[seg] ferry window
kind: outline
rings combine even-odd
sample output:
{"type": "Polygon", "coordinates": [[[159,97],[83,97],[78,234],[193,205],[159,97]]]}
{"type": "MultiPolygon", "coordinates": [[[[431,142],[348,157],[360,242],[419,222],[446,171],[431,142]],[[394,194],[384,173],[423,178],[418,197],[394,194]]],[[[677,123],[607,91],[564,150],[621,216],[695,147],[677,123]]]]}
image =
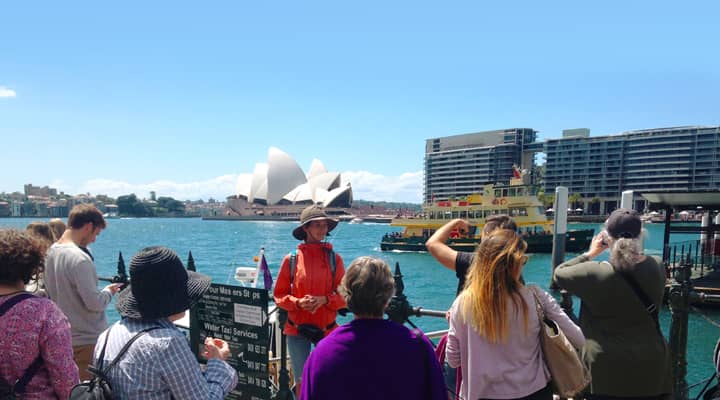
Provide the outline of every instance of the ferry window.
{"type": "Polygon", "coordinates": [[[461,211],[460,214],[460,218],[465,219],[467,219],[467,212],[465,211],[461,211]]]}
{"type": "Polygon", "coordinates": [[[517,188],[517,192],[516,192],[518,197],[525,196],[525,188],[517,188]]]}
{"type": "Polygon", "coordinates": [[[453,211],[452,214],[452,219],[454,219],[459,218],[459,214],[458,211],[453,211]]]}
{"type": "Polygon", "coordinates": [[[511,197],[515,197],[516,195],[516,189],[514,188],[510,188],[508,191],[508,195],[511,197]]]}
{"type": "Polygon", "coordinates": [[[433,211],[431,211],[429,217],[431,218],[429,219],[433,219],[437,218],[435,216],[435,212],[433,211]]]}
{"type": "Polygon", "coordinates": [[[495,193],[494,196],[496,197],[500,197],[501,195],[501,190],[499,189],[495,189],[495,193]]]}
{"type": "Polygon", "coordinates": [[[445,215],[444,218],[445,219],[451,219],[451,213],[450,211],[446,211],[444,215],[445,215]]]}
{"type": "Polygon", "coordinates": [[[502,189],[502,197],[508,197],[508,189],[502,189]]]}
{"type": "Polygon", "coordinates": [[[509,215],[509,211],[506,209],[502,209],[501,211],[500,209],[500,214],[507,215],[509,215]]]}

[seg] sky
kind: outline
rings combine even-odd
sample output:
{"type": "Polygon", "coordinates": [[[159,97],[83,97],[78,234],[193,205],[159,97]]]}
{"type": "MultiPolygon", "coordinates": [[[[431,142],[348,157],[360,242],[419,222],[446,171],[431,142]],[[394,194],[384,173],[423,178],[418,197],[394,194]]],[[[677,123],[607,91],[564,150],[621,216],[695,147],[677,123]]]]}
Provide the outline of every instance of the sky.
{"type": "Polygon", "coordinates": [[[589,128],[593,136],[660,127],[720,124],[720,34],[717,30],[720,1],[579,1],[435,2],[411,1],[181,2],[3,2],[0,17],[0,192],[22,191],[24,184],[49,185],[67,193],[149,196],[149,190],[180,199],[222,199],[235,193],[239,175],[252,173],[255,163],[265,162],[270,146],[290,154],[306,172],[315,157],[352,184],[355,199],[421,202],[425,141],[430,138],[498,129],[522,127],[537,129],[539,140],[560,137],[563,129],[589,128]]]}

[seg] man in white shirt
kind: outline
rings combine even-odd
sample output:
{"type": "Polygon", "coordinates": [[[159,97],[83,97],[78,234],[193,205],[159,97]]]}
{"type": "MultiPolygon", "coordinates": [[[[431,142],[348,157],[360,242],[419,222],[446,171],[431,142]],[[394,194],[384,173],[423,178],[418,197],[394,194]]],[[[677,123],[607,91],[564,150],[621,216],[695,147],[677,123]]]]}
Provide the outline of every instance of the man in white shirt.
{"type": "Polygon", "coordinates": [[[70,320],[74,358],[80,372],[81,381],[92,378],[86,368],[91,364],[94,346],[100,333],[108,327],[105,310],[113,295],[119,291],[122,284],[116,283],[108,285],[101,290],[98,289],[98,279],[92,254],[86,247],[95,241],[97,237],[106,226],[105,220],[99,210],[90,204],[79,204],[71,210],[68,220],[68,227],[61,237],[47,252],[44,271],[46,290],[49,296],[60,308],[70,320]]]}

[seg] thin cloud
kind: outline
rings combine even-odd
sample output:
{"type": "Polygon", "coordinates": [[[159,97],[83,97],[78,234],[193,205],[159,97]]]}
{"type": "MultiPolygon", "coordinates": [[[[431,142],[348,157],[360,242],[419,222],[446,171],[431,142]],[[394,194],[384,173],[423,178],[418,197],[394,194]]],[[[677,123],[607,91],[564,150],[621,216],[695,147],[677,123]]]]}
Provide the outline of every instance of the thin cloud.
{"type": "MultiPolygon", "coordinates": [[[[99,178],[89,180],[75,187],[63,181],[55,181],[50,185],[69,194],[89,193],[94,195],[103,194],[112,197],[116,197],[133,193],[140,198],[149,198],[151,190],[155,192],[157,196],[168,196],[180,200],[214,199],[224,201],[226,197],[237,193],[239,179],[243,174],[229,174],[202,181],[188,182],[175,182],[167,180],[162,180],[146,183],[134,183],[123,181],[99,178]]],[[[348,171],[341,173],[343,184],[350,182],[353,189],[353,198],[358,199],[376,201],[386,201],[420,203],[422,196],[422,171],[406,173],[397,176],[387,176],[366,171],[348,171]]]]}
{"type": "Polygon", "coordinates": [[[76,193],[104,194],[113,197],[134,193],[140,198],[149,198],[151,190],[155,192],[157,196],[172,197],[179,200],[194,200],[214,198],[214,199],[224,201],[227,196],[234,194],[238,179],[238,175],[229,174],[207,180],[181,183],[165,180],[160,180],[148,183],[132,183],[107,179],[93,179],[84,183],[77,188],[76,193]]]}
{"type": "Polygon", "coordinates": [[[2,86],[0,86],[0,98],[12,98],[16,97],[16,92],[13,90],[9,88],[2,86]]]}
{"type": "Polygon", "coordinates": [[[343,183],[350,182],[353,187],[353,198],[374,201],[389,201],[400,202],[421,203],[423,183],[422,182],[422,171],[404,173],[398,176],[387,176],[366,171],[346,171],[341,174],[343,183]]]}

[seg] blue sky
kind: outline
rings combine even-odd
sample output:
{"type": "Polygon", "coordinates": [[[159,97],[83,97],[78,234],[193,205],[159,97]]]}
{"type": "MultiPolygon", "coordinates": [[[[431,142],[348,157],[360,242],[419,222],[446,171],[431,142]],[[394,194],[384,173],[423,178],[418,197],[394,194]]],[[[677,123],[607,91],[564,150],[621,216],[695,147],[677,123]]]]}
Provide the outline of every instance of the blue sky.
{"type": "Polygon", "coordinates": [[[146,194],[151,190],[178,198],[222,198],[234,192],[238,174],[251,173],[255,163],[264,162],[272,145],[292,155],[306,171],[314,157],[352,182],[356,199],[421,202],[424,141],[432,137],[514,127],[535,128],[541,139],[561,136],[561,129],[587,127],[593,136],[667,126],[720,124],[720,35],[717,28],[718,1],[678,2],[645,1],[565,2],[335,2],[127,2],[111,4],[104,2],[4,2],[0,16],[0,158],[3,164],[0,191],[22,190],[22,184],[52,185],[68,193],[146,194]]]}

